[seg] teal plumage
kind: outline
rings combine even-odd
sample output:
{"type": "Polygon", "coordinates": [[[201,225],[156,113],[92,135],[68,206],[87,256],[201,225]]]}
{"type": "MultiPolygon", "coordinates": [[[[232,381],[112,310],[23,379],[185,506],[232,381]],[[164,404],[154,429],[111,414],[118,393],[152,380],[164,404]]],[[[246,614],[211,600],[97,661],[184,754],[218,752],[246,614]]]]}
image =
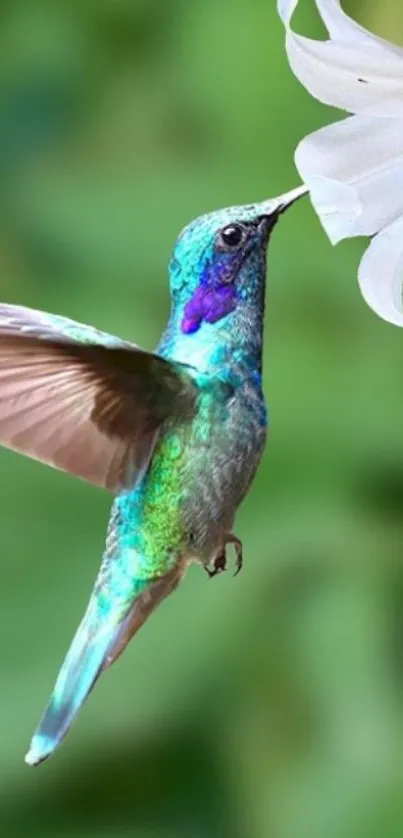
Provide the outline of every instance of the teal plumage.
{"type": "Polygon", "coordinates": [[[60,743],[101,672],[115,660],[154,608],[178,585],[190,561],[200,562],[211,576],[226,568],[226,546],[234,543],[238,570],[242,567],[242,544],[232,533],[235,514],[254,477],[265,444],[267,419],[261,377],[267,242],[278,216],[307,190],[302,187],[279,198],[259,204],[227,209],[197,219],[179,236],[170,265],[172,308],[168,326],[154,355],[131,344],[64,318],[9,305],[0,305],[0,443],[110,489],[115,494],[102,563],[88,606],[60,671],[48,706],[35,734],[25,761],[34,765],[44,760],[60,743]]]}

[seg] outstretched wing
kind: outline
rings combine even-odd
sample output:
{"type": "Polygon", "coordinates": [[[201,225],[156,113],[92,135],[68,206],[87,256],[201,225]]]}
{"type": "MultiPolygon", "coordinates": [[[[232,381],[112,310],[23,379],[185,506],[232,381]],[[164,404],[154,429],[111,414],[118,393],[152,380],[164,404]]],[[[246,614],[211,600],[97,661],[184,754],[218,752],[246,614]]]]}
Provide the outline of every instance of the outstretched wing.
{"type": "Polygon", "coordinates": [[[0,305],[0,444],[114,491],[132,484],[147,466],[162,423],[170,415],[179,417],[192,414],[197,387],[184,368],[112,336],[71,320],[18,306],[0,305]]]}

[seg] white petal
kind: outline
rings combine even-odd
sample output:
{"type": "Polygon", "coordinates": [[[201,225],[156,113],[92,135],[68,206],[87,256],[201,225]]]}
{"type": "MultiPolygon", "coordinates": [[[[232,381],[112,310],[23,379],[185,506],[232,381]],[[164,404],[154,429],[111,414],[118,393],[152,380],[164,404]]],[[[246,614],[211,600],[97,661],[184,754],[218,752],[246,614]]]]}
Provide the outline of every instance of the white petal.
{"type": "Polygon", "coordinates": [[[277,0],[277,10],[280,17],[285,26],[288,27],[292,17],[295,9],[298,4],[298,0],[277,0]]]}
{"type": "Polygon", "coordinates": [[[360,265],[358,278],[361,291],[364,298],[368,304],[382,319],[399,326],[403,327],[402,283],[403,277],[403,217],[401,217],[375,237],[366,251],[360,265]]]}
{"type": "Polygon", "coordinates": [[[334,244],[345,237],[361,235],[372,235],[403,214],[403,120],[354,116],[323,128],[302,140],[296,151],[295,162],[301,177],[310,189],[312,202],[329,237],[334,244]]]}
{"type": "Polygon", "coordinates": [[[316,0],[317,7],[323,21],[332,39],[347,42],[360,42],[371,46],[384,48],[394,53],[403,57],[403,48],[397,45],[391,43],[371,33],[347,15],[341,7],[340,0],[316,0]]]}
{"type": "Polygon", "coordinates": [[[286,27],[286,48],[290,64],[296,76],[314,97],[325,103],[351,112],[379,116],[403,117],[403,52],[367,33],[351,21],[351,25],[345,22],[349,20],[339,8],[340,19],[337,18],[337,3],[333,0],[317,0],[317,4],[332,32],[339,31],[343,41],[317,41],[294,33],[289,24],[298,0],[278,0],[278,11],[286,27]],[[348,30],[347,38],[341,35],[348,30]],[[353,31],[358,34],[353,38],[353,31]]]}

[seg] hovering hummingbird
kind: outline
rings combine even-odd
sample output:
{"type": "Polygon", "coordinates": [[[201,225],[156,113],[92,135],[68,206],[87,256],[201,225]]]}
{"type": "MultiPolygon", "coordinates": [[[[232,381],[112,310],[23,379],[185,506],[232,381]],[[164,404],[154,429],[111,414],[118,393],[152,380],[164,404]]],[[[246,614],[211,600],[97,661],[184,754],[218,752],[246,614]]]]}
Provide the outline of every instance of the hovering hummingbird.
{"type": "Polygon", "coordinates": [[[235,512],[250,486],[265,446],[267,419],[261,379],[267,245],[278,216],[307,191],[303,185],[282,196],[260,203],[226,209],[197,218],[181,233],[170,263],[171,315],[166,329],[155,353],[63,317],[16,306],[0,304],[0,443],[112,491],[115,497],[108,526],[105,551],[86,612],[63,663],[45,713],[33,737],[25,762],[34,766],[47,758],[59,745],[100,674],[115,661],[155,607],[176,588],[191,561],[199,561],[211,577],[227,568],[227,545],[235,546],[237,573],[242,567],[242,543],[232,532],[235,512]]]}

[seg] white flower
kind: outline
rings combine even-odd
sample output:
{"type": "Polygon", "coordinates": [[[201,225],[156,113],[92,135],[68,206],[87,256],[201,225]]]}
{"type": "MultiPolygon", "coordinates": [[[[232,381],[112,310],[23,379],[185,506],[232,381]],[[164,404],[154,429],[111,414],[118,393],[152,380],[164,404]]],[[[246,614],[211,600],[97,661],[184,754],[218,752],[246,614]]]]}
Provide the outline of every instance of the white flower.
{"type": "Polygon", "coordinates": [[[296,151],[296,164],[302,178],[310,189],[312,202],[331,241],[335,243],[344,238],[362,235],[374,236],[360,264],[358,279],[361,291],[367,303],[381,318],[403,327],[402,283],[403,277],[403,49],[370,33],[346,15],[340,7],[340,0],[314,0],[330,37],[327,41],[317,41],[297,34],[291,29],[290,22],[298,0],[278,0],[278,10],[286,29],[286,49],[293,72],[312,95],[322,102],[345,110],[354,115],[319,130],[302,140],[296,151]]]}

